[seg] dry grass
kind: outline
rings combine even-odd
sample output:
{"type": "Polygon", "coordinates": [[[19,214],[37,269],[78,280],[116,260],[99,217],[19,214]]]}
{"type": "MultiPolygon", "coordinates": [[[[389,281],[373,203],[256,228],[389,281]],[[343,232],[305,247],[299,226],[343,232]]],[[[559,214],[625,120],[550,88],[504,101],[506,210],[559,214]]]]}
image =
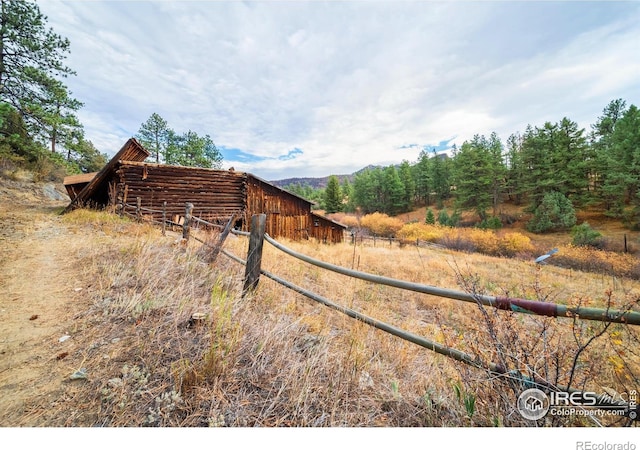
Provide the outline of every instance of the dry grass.
{"type": "MultiPolygon", "coordinates": [[[[94,306],[82,316],[87,347],[84,363],[94,376],[77,393],[80,410],[66,425],[141,426],[530,426],[514,409],[521,384],[508,380],[497,380],[483,371],[470,368],[357,322],[263,278],[254,295],[240,297],[244,268],[221,255],[213,266],[204,263],[199,246],[192,242],[185,248],[175,236],[161,237],[158,230],[126,221],[110,221],[79,211],[69,218],[111,238],[97,242],[79,256],[86,272],[93,277],[94,306]],[[206,314],[204,326],[191,320],[194,313],[206,314]]],[[[603,330],[602,325],[567,319],[552,319],[483,310],[476,305],[403,291],[341,276],[297,261],[265,244],[264,269],[346,306],[396,326],[530,375],[542,376],[555,383],[598,390],[611,389],[619,392],[638,387],[638,332],[632,328],[615,325],[603,330]]],[[[287,246],[323,261],[404,280],[495,295],[508,295],[587,306],[638,307],[640,284],[632,280],[592,274],[506,258],[412,247],[396,248],[354,247],[347,244],[328,246],[311,242],[284,242],[287,246]]],[[[244,259],[247,249],[247,239],[231,236],[225,247],[244,259]]],[[[593,425],[583,419],[572,417],[539,421],[548,425],[593,425]]]]}

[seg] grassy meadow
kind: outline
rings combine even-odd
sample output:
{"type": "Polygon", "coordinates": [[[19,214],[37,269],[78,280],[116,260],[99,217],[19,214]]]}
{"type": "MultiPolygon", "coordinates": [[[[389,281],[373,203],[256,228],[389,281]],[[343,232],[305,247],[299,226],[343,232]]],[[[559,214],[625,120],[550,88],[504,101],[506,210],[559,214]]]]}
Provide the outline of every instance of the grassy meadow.
{"type": "MultiPolygon", "coordinates": [[[[572,426],[625,425],[625,419],[570,417],[547,417],[533,423],[520,417],[515,402],[525,385],[514,377],[498,377],[455,361],[375,329],[291,291],[263,276],[255,293],[241,297],[244,267],[221,254],[213,264],[206,263],[208,248],[192,240],[185,246],[177,231],[161,236],[160,229],[100,213],[77,209],[63,219],[87,237],[87,247],[78,255],[93,299],[93,308],[79,315],[87,345],[84,364],[100,374],[78,389],[83,402],[82,412],[68,419],[68,425],[141,426],[310,426],[322,427],[419,426],[450,427],[473,426],[572,426]]],[[[265,242],[263,269],[338,303],[379,320],[465,352],[484,362],[495,362],[527,376],[539,376],[556,385],[609,393],[624,393],[640,387],[640,356],[637,327],[561,318],[555,319],[487,309],[472,304],[381,286],[330,272],[293,259],[265,242]]],[[[361,271],[429,285],[492,295],[504,295],[574,305],[639,309],[640,282],[611,271],[595,273],[548,265],[537,265],[528,257],[514,258],[407,245],[326,245],[311,241],[283,242],[286,246],[317,259],[361,271]]],[[[231,235],[224,249],[246,259],[248,239],[231,235]]],[[[198,231],[202,239],[216,239],[198,231]]]]}

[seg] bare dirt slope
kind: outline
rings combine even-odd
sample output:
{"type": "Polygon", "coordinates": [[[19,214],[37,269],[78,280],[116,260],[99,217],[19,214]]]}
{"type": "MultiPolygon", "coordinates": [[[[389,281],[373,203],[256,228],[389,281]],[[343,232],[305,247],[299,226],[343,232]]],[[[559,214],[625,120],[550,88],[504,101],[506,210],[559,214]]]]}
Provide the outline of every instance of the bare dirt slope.
{"type": "Polygon", "coordinates": [[[59,212],[68,201],[53,185],[18,182],[0,178],[0,426],[50,426],[46,419],[47,412],[54,404],[63,401],[69,390],[69,375],[76,369],[69,366],[70,359],[64,360],[73,349],[73,339],[59,340],[72,332],[74,312],[82,302],[82,282],[78,277],[79,270],[73,266],[73,258],[65,258],[74,246],[73,235],[63,222],[59,212]]]}

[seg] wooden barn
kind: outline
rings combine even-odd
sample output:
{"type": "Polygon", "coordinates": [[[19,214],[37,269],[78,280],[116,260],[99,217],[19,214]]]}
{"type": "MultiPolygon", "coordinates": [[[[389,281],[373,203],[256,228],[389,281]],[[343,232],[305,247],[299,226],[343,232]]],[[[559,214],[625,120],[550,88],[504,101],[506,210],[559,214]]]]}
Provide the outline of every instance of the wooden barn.
{"type": "MultiPolygon", "coordinates": [[[[194,205],[193,216],[212,222],[226,222],[233,213],[237,215],[236,228],[247,231],[253,214],[266,214],[266,232],[274,238],[284,237],[296,240],[314,238],[327,243],[343,242],[345,226],[313,213],[311,209],[312,203],[303,198],[279,188],[249,173],[226,170],[164,165],[144,162],[150,153],[132,137],[101,171],[95,174],[78,175],[65,178],[64,183],[71,200],[67,211],[81,205],[122,208],[126,205],[136,205],[137,198],[141,198],[141,207],[157,211],[161,211],[165,201],[167,217],[184,216],[186,201],[194,205]]],[[[144,212],[157,220],[163,219],[160,212],[144,212]]]]}

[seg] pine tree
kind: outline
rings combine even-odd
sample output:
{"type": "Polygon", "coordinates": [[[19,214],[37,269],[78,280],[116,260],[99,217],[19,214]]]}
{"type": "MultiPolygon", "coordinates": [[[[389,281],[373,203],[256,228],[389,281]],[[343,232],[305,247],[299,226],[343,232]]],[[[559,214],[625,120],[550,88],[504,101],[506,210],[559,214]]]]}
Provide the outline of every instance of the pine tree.
{"type": "Polygon", "coordinates": [[[527,224],[527,229],[532,232],[539,233],[559,229],[567,229],[573,227],[576,223],[576,219],[575,210],[570,200],[563,194],[557,191],[553,191],[546,194],[543,199],[534,212],[534,216],[527,224]]]}
{"type": "Polygon", "coordinates": [[[416,195],[419,201],[424,203],[425,205],[429,206],[431,202],[431,193],[433,189],[431,177],[432,168],[431,167],[431,156],[428,150],[425,147],[420,153],[418,161],[413,168],[416,190],[416,195]]]}
{"type": "Polygon", "coordinates": [[[345,178],[341,186],[342,195],[345,203],[343,209],[346,211],[352,212],[355,211],[355,206],[353,200],[353,187],[348,178],[345,178]]]}
{"type": "Polygon", "coordinates": [[[0,101],[9,103],[22,115],[26,124],[34,135],[48,133],[47,137],[51,143],[51,148],[55,152],[56,144],[69,128],[74,129],[80,125],[73,114],[82,104],[73,99],[61,79],[75,73],[63,63],[70,46],[69,41],[46,28],[47,17],[41,13],[37,4],[22,0],[0,0],[0,101]]]}
{"type": "Polygon", "coordinates": [[[438,155],[434,149],[433,151],[433,157],[430,166],[430,176],[432,189],[435,194],[435,198],[438,208],[442,208],[444,200],[449,198],[451,190],[451,163],[446,154],[438,155]]]}
{"type": "Polygon", "coordinates": [[[416,193],[416,185],[409,162],[405,160],[401,164],[399,170],[399,175],[401,180],[404,187],[403,200],[402,210],[406,212],[411,210],[414,205],[414,201],[416,193]]]}
{"type": "MultiPolygon", "coordinates": [[[[169,131],[167,121],[158,114],[154,112],[141,126],[136,136],[142,145],[151,152],[151,158],[155,159],[156,164],[161,162],[161,155],[165,155],[168,144],[169,131]]],[[[165,160],[166,156],[163,156],[162,160],[165,160]]]]}
{"type": "Polygon", "coordinates": [[[623,213],[625,196],[625,186],[626,180],[624,174],[626,170],[625,161],[623,155],[617,154],[613,144],[613,137],[618,121],[627,113],[626,104],[621,98],[609,103],[605,108],[602,115],[592,127],[591,140],[591,146],[594,152],[595,173],[593,178],[595,194],[604,204],[606,214],[615,217],[621,217],[623,213]]]}
{"type": "Polygon", "coordinates": [[[381,204],[382,211],[392,216],[405,211],[405,188],[399,175],[398,172],[394,166],[389,166],[384,169],[382,189],[383,193],[383,201],[381,204]]]}
{"type": "Polygon", "coordinates": [[[554,190],[557,184],[554,177],[553,156],[554,140],[556,136],[556,126],[547,121],[542,128],[527,126],[526,130],[523,136],[521,156],[522,165],[523,165],[521,186],[526,195],[529,205],[529,209],[532,213],[539,206],[546,194],[554,190]]]}
{"type": "Polygon", "coordinates": [[[353,204],[356,208],[360,208],[365,215],[373,211],[369,209],[373,201],[373,191],[371,174],[369,170],[365,170],[356,174],[353,183],[353,204]]]}
{"type": "Polygon", "coordinates": [[[505,187],[506,193],[510,199],[517,205],[521,204],[526,193],[523,188],[524,172],[524,165],[522,157],[522,147],[523,137],[518,133],[514,133],[507,139],[507,151],[505,165],[506,170],[505,179],[505,187]]]}
{"type": "Polygon", "coordinates": [[[338,178],[334,175],[331,175],[328,180],[327,186],[324,193],[324,197],[325,209],[327,213],[334,213],[342,211],[342,202],[343,198],[338,178]]]}
{"type": "Polygon", "coordinates": [[[502,159],[502,145],[496,134],[492,133],[490,139],[476,135],[471,142],[465,141],[453,159],[453,183],[456,187],[455,193],[457,206],[462,208],[475,210],[482,222],[487,218],[486,210],[493,206],[493,215],[497,215],[497,209],[503,190],[504,183],[505,169],[502,159]]]}
{"type": "Polygon", "coordinates": [[[627,225],[635,229],[640,229],[640,109],[632,104],[616,125],[614,132],[611,137],[612,152],[618,162],[615,167],[619,172],[610,175],[611,183],[617,182],[617,186],[623,195],[625,204],[632,206],[632,210],[626,213],[624,218],[627,225]]]}
{"type": "Polygon", "coordinates": [[[425,223],[428,224],[432,225],[435,224],[435,216],[431,208],[427,208],[425,223]]]}
{"type": "Polygon", "coordinates": [[[588,204],[590,199],[589,190],[589,174],[591,173],[594,159],[584,135],[584,129],[579,129],[577,124],[565,117],[557,125],[555,148],[551,149],[553,156],[553,170],[551,175],[555,178],[554,182],[556,189],[572,200],[576,205],[580,206],[588,204]]]}

